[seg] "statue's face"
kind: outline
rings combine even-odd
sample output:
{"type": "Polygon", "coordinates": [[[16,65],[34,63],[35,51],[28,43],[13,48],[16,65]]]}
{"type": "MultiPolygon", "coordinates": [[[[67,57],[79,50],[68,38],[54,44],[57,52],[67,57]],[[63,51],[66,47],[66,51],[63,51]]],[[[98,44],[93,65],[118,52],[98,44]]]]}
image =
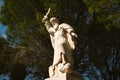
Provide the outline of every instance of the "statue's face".
{"type": "Polygon", "coordinates": [[[52,20],[50,23],[53,25],[58,24],[58,21],[56,20],[52,20]]]}
{"type": "Polygon", "coordinates": [[[52,20],[51,23],[54,27],[55,23],[54,20],[53,22],[52,20]]]}
{"type": "Polygon", "coordinates": [[[54,17],[53,16],[50,20],[50,22],[54,27],[55,24],[59,24],[59,21],[54,17]]]}
{"type": "Polygon", "coordinates": [[[55,30],[57,30],[59,26],[59,24],[58,23],[54,23],[53,26],[55,30]]]}

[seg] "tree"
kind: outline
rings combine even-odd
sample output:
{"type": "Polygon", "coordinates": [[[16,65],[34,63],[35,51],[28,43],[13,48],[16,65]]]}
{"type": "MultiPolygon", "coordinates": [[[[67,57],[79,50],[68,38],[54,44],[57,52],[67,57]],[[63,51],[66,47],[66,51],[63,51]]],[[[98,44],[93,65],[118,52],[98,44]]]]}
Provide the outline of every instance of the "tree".
{"type": "Polygon", "coordinates": [[[14,80],[18,79],[19,78],[21,80],[23,80],[25,77],[26,73],[25,69],[25,65],[22,63],[18,63],[18,61],[16,61],[17,57],[16,58],[17,54],[15,54],[18,50],[10,46],[9,45],[5,39],[1,37],[0,38],[0,45],[1,43],[0,48],[0,74],[2,74],[6,73],[11,72],[11,79],[14,80]],[[20,75],[15,75],[15,74],[19,74],[20,75]],[[16,65],[18,66],[15,66],[16,65]],[[17,71],[18,70],[20,71],[17,71]]]}
{"type": "MultiPolygon", "coordinates": [[[[7,33],[7,39],[10,45],[14,46],[19,49],[21,49],[16,52],[17,57],[16,55],[18,61],[17,62],[21,63],[21,61],[23,61],[22,63],[29,65],[29,67],[36,68],[38,73],[41,73],[38,75],[47,76],[47,71],[48,66],[51,64],[52,60],[51,56],[48,55],[52,55],[52,48],[47,45],[48,44],[50,44],[50,40],[47,38],[49,37],[44,28],[43,25],[40,25],[41,20],[40,17],[42,18],[43,17],[43,13],[47,12],[47,6],[46,10],[42,7],[46,6],[46,3],[44,1],[36,0],[36,2],[32,0],[25,0],[27,1],[21,0],[4,0],[4,6],[2,7],[1,14],[1,21],[4,25],[8,25],[8,29],[6,33],[7,33]],[[49,58],[50,59],[50,63],[46,64],[49,58]],[[26,58],[26,62],[24,62],[25,57],[26,58]],[[19,58],[20,55],[22,55],[22,58],[21,57],[19,58]],[[22,59],[22,60],[19,61],[19,59],[22,59]],[[27,56],[24,55],[26,54],[27,56]],[[40,64],[35,64],[38,63],[40,64]],[[46,73],[46,74],[42,74],[45,73],[46,73]],[[23,5],[23,1],[24,3],[23,5]],[[6,12],[7,10],[7,14],[6,12]],[[39,20],[40,22],[38,22],[39,20]]],[[[48,4],[49,2],[49,0],[48,0],[48,4]]]]}
{"type": "Polygon", "coordinates": [[[7,35],[8,39],[8,42],[12,45],[19,48],[18,52],[18,56],[22,54],[22,58],[17,58],[18,62],[20,62],[27,61],[23,63],[26,64],[31,67],[36,68],[40,75],[41,76],[46,77],[47,71],[47,67],[51,64],[52,60],[52,55],[53,51],[51,47],[47,45],[51,43],[49,39],[48,34],[42,24],[41,21],[42,18],[47,11],[48,8],[51,7],[51,12],[49,16],[49,17],[53,16],[57,16],[59,19],[61,23],[65,22],[69,24],[73,27],[74,27],[78,35],[78,45],[76,49],[75,60],[76,65],[75,66],[75,70],[82,73],[83,76],[86,80],[86,77],[93,80],[115,80],[120,78],[118,74],[120,74],[119,70],[120,68],[119,63],[120,51],[120,25],[120,14],[119,16],[120,1],[118,0],[101,0],[97,1],[93,0],[94,1],[88,0],[53,0],[16,0],[4,0],[4,4],[1,9],[1,13],[0,20],[3,24],[8,25],[7,35]],[[47,61],[50,60],[50,64],[46,64],[47,61]],[[37,64],[34,63],[39,63],[37,64]]]}
{"type": "MultiPolygon", "coordinates": [[[[120,30],[119,25],[120,19],[119,21],[120,16],[119,14],[119,10],[120,4],[119,6],[120,1],[114,0],[115,1],[104,0],[96,1],[84,0],[84,2],[85,2],[89,12],[92,16],[92,21],[89,25],[88,34],[87,32],[88,40],[89,40],[87,46],[88,44],[88,51],[89,59],[92,64],[90,65],[94,65],[98,70],[95,74],[97,74],[98,77],[95,79],[111,80],[115,80],[119,79],[119,76],[115,73],[119,73],[119,71],[117,71],[120,67],[117,66],[120,65],[118,62],[120,60],[118,59],[120,56],[119,47],[120,41],[119,43],[120,38],[119,34],[120,30]],[[99,74],[97,73],[98,71],[99,73],[99,74]]],[[[91,70],[92,70],[95,68],[93,67],[91,70]]],[[[93,76],[93,73],[92,74],[93,76]]]]}

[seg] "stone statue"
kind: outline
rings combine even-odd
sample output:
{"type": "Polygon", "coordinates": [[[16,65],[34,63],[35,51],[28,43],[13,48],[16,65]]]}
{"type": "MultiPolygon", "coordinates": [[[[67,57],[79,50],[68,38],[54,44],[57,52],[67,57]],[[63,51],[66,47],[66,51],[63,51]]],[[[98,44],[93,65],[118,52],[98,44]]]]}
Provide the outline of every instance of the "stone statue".
{"type": "Polygon", "coordinates": [[[53,63],[49,68],[49,76],[52,77],[59,74],[60,73],[72,73],[73,71],[73,67],[74,63],[72,53],[75,48],[76,44],[76,42],[77,34],[75,33],[73,28],[69,25],[65,23],[59,24],[59,22],[57,18],[55,17],[50,18],[50,21],[47,20],[47,16],[49,12],[49,9],[47,13],[42,20],[43,24],[44,23],[47,30],[49,32],[52,45],[52,46],[54,50],[54,54],[53,63]]]}

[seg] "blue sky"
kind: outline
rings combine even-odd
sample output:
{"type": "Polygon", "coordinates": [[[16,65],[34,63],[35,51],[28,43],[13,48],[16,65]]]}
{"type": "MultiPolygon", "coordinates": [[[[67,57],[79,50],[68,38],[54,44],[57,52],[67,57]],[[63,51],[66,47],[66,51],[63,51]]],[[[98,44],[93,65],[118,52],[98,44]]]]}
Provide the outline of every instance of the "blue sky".
{"type": "MultiPolygon", "coordinates": [[[[0,25],[0,36],[5,37],[6,37],[5,32],[7,30],[7,26],[3,26],[1,22],[0,25]]],[[[1,0],[0,1],[0,11],[1,9],[2,4],[3,6],[3,1],[1,0]]]]}
{"type": "Polygon", "coordinates": [[[5,32],[7,30],[7,26],[3,26],[0,22],[0,36],[5,37],[6,37],[5,32]]]}
{"type": "Polygon", "coordinates": [[[3,5],[3,0],[0,0],[0,6],[3,5]]]}
{"type": "MultiPolygon", "coordinates": [[[[7,26],[3,26],[1,22],[0,23],[0,36],[4,37],[5,38],[6,38],[6,34],[5,33],[7,29],[7,26]]],[[[4,2],[3,4],[3,0],[0,0],[0,12],[1,10],[1,6],[3,6],[4,2]]]]}

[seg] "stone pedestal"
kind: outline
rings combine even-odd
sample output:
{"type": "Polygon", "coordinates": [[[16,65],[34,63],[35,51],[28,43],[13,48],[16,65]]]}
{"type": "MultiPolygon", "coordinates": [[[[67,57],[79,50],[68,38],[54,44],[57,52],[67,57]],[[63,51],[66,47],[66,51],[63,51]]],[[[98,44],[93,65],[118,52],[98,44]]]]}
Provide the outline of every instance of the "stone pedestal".
{"type": "Polygon", "coordinates": [[[44,79],[47,80],[82,80],[81,74],[76,72],[72,72],[74,73],[60,73],[50,78],[44,79]]]}

